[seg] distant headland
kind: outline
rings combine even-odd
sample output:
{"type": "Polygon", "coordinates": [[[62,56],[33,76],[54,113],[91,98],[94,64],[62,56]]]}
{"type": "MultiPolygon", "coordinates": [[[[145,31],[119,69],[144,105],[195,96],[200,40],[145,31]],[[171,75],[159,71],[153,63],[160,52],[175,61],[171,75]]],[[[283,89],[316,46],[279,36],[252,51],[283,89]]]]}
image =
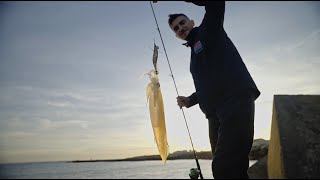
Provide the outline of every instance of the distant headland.
{"type": "MultiPolygon", "coordinates": [[[[73,163],[86,162],[107,162],[126,161],[138,161],[157,160],[161,160],[161,159],[160,155],[143,155],[145,156],[140,156],[122,159],[106,160],[78,160],[72,161],[73,163]]],[[[188,159],[194,159],[194,156],[193,151],[189,150],[190,151],[184,150],[182,151],[177,151],[171,154],[169,154],[167,160],[188,159]]],[[[212,159],[211,151],[204,151],[200,152],[196,152],[197,155],[199,159],[212,159]]]]}
{"type": "MultiPolygon", "coordinates": [[[[161,160],[161,159],[160,155],[143,155],[145,156],[140,156],[122,159],[104,160],[77,160],[71,161],[72,163],[91,162],[108,162],[129,161],[140,161],[157,160],[161,160]]],[[[268,141],[267,141],[263,139],[255,139],[253,145],[252,149],[249,156],[251,160],[253,160],[257,159],[261,156],[264,156],[265,153],[267,153],[268,141]]],[[[178,151],[169,154],[167,160],[191,159],[194,159],[194,154],[192,150],[181,150],[183,151],[178,151]]],[[[212,155],[211,151],[202,151],[200,152],[196,152],[196,154],[199,160],[200,159],[210,160],[212,159],[212,155]]]]}

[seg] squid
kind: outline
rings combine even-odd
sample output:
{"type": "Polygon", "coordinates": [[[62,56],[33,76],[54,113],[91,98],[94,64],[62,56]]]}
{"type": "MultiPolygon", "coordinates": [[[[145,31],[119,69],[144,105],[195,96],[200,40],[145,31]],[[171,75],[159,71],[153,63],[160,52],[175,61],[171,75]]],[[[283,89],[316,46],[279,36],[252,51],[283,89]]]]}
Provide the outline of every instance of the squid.
{"type": "Polygon", "coordinates": [[[167,139],[166,127],[164,109],[163,100],[159,81],[157,65],[158,51],[159,47],[154,44],[153,62],[155,69],[156,70],[152,70],[147,73],[151,82],[147,85],[146,96],[147,94],[147,103],[149,103],[149,109],[151,122],[154,134],[155,141],[163,164],[166,164],[166,162],[169,152],[169,147],[167,139]]]}

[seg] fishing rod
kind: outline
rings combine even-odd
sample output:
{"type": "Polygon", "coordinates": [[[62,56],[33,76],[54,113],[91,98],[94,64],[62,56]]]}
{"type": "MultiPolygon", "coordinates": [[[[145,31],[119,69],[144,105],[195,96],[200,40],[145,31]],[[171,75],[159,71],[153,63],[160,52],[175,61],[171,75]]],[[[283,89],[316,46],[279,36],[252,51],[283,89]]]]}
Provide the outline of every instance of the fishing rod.
{"type": "MultiPolygon", "coordinates": [[[[173,80],[175,87],[177,95],[179,96],[178,90],[177,87],[173,74],[170,63],[168,57],[165,47],[160,30],[155,14],[151,1],[149,1],[154,17],[157,27],[161,40],[164,50],[169,67],[171,74],[171,76],[173,80]]],[[[192,146],[193,152],[196,162],[199,173],[201,179],[203,179],[203,177],[200,166],[197,155],[196,154],[192,140],[188,125],[183,108],[181,108],[182,113],[184,118],[188,133],[190,141],[192,146]]],[[[191,179],[193,174],[194,175],[198,172],[193,168],[189,170],[191,174],[189,174],[189,175],[191,179]]]]}

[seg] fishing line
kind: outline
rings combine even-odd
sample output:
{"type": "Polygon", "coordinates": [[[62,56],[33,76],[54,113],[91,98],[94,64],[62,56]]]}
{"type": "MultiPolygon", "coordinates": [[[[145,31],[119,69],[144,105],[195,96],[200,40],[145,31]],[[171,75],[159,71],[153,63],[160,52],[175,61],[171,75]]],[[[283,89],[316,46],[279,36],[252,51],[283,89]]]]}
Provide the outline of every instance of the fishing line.
{"type": "MultiPolygon", "coordinates": [[[[171,74],[171,76],[173,80],[175,87],[177,95],[179,96],[178,90],[177,87],[173,74],[170,63],[168,57],[167,53],[162,37],[160,30],[155,14],[151,1],[150,0],[150,4],[154,17],[157,27],[161,40],[164,50],[169,67],[171,74]]],[[[203,179],[203,178],[199,162],[198,163],[198,158],[195,151],[191,136],[188,125],[183,108],[181,108],[182,113],[184,118],[188,133],[192,147],[193,151],[197,166],[198,169],[200,174],[200,178],[203,179]]]]}

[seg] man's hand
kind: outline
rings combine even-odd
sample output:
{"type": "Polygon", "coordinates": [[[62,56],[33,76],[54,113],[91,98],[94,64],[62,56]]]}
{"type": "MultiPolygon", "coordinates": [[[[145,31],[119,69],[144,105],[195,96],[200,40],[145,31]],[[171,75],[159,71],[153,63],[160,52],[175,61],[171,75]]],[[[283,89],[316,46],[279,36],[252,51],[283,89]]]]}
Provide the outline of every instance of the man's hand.
{"type": "Polygon", "coordinates": [[[180,109],[183,107],[189,107],[190,103],[190,98],[182,96],[178,96],[177,99],[178,107],[179,105],[180,109]]]}

